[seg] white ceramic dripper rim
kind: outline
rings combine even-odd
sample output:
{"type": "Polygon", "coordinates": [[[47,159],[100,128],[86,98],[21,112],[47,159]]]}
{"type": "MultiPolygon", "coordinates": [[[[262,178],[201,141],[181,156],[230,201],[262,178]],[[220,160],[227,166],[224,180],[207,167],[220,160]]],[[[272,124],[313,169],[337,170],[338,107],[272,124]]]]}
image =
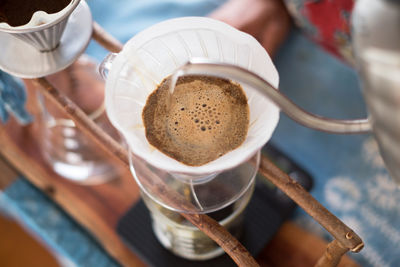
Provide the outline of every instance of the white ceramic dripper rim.
{"type": "Polygon", "coordinates": [[[49,14],[43,11],[36,11],[32,16],[31,20],[26,24],[19,26],[14,27],[9,25],[9,24],[4,22],[0,23],[0,32],[17,33],[36,32],[50,27],[60,22],[69,16],[73,12],[80,2],[82,0],[71,0],[71,2],[63,9],[55,13],[49,14]]]}

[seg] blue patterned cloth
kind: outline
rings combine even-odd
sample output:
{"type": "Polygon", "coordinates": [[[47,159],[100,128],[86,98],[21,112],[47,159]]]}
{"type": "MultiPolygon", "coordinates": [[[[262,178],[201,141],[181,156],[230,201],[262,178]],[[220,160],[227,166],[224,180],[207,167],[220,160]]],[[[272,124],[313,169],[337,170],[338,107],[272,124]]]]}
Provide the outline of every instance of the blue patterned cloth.
{"type": "MultiPolygon", "coordinates": [[[[362,266],[395,267],[400,266],[400,191],[386,172],[375,141],[371,135],[337,135],[324,133],[305,128],[295,123],[282,114],[279,124],[272,138],[272,142],[293,158],[313,175],[315,185],[312,191],[313,196],[358,233],[365,241],[365,247],[360,254],[351,254],[362,266]]],[[[356,74],[352,69],[327,54],[297,31],[293,31],[276,59],[276,65],[281,77],[280,86],[281,90],[302,107],[317,114],[337,118],[358,118],[366,116],[365,108],[356,74]]],[[[26,182],[20,180],[5,191],[7,196],[13,202],[18,211],[43,238],[80,266],[102,266],[103,262],[115,264],[90,236],[39,192],[26,182]],[[57,216],[56,224],[51,220],[52,216],[57,216]]],[[[223,2],[218,0],[139,0],[135,1],[121,0],[114,1],[98,0],[89,2],[95,20],[123,43],[140,30],[162,20],[177,16],[206,14],[223,2]]],[[[294,219],[308,230],[328,239],[329,235],[313,220],[303,212],[299,210],[294,219]]],[[[87,52],[100,61],[108,53],[92,42],[87,52]]]]}
{"type": "Polygon", "coordinates": [[[26,227],[41,238],[51,248],[58,259],[68,266],[103,267],[112,267],[119,266],[103,249],[91,235],[83,229],[68,215],[56,204],[46,196],[38,189],[24,179],[21,178],[8,187],[3,194],[0,191],[0,212],[18,220],[26,227]]]}
{"type": "Polygon", "coordinates": [[[26,93],[25,88],[21,80],[15,78],[0,70],[0,122],[7,122],[9,118],[9,113],[13,114],[16,118],[21,124],[27,124],[31,122],[32,118],[30,114],[26,111],[24,106],[26,101],[26,93]]]}
{"type": "MultiPolygon", "coordinates": [[[[124,43],[140,31],[154,24],[170,18],[185,16],[205,16],[226,1],[224,0],[137,0],[133,1],[125,0],[116,0],[111,2],[107,0],[89,0],[88,3],[92,11],[93,19],[97,22],[115,37],[124,43]]],[[[109,53],[92,41],[88,49],[88,53],[100,61],[104,59],[105,55],[109,53]]]]}

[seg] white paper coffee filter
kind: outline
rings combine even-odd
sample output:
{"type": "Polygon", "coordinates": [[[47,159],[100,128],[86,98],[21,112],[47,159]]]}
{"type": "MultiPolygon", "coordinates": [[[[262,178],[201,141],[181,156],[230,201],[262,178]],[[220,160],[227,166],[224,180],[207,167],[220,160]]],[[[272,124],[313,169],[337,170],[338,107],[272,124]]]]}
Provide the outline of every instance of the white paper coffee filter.
{"type": "Polygon", "coordinates": [[[266,51],[252,36],[237,30],[226,24],[209,18],[199,17],[186,17],[161,22],[139,33],[126,43],[121,53],[117,55],[112,64],[106,84],[106,109],[111,122],[124,136],[133,152],[154,166],[172,172],[193,175],[200,175],[222,171],[236,166],[248,159],[268,141],[279,120],[279,109],[273,103],[253,89],[242,85],[247,96],[250,109],[250,125],[247,137],[243,144],[236,149],[209,163],[196,167],[187,166],[162,153],[150,145],[145,136],[145,131],[142,119],[142,112],[148,96],[152,93],[164,78],[170,75],[179,67],[185,64],[192,58],[207,58],[226,63],[235,64],[247,69],[259,75],[277,88],[279,80],[278,73],[266,51]]]}

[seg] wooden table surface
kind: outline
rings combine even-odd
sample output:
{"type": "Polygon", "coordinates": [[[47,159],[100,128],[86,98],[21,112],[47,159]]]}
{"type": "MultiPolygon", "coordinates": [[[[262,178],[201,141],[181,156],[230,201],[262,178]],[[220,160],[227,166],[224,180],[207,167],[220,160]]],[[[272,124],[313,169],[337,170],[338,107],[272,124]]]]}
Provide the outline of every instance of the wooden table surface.
{"type": "MultiPolygon", "coordinates": [[[[5,187],[16,177],[14,167],[31,182],[56,202],[81,225],[90,232],[111,256],[124,266],[146,266],[143,262],[123,243],[117,234],[115,229],[118,221],[121,217],[140,197],[138,187],[128,170],[122,170],[118,178],[104,184],[93,186],[84,186],[69,181],[57,175],[46,164],[41,154],[36,137],[38,124],[34,123],[26,127],[21,127],[14,120],[10,120],[6,125],[0,125],[0,149],[3,159],[0,158],[0,189],[5,187]]],[[[274,238],[262,252],[257,259],[261,266],[313,266],[325,250],[327,243],[319,238],[303,230],[291,222],[286,222],[274,238]]],[[[32,100],[34,92],[32,84],[27,82],[29,99],[28,110],[38,117],[36,105],[32,100]]],[[[345,255],[339,266],[359,266],[345,255]]]]}

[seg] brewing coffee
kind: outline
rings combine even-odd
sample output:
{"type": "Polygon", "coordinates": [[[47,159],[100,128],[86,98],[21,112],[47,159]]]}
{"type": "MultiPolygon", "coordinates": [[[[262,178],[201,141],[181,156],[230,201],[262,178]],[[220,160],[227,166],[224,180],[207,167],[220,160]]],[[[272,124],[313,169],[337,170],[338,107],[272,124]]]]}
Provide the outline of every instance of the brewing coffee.
{"type": "Polygon", "coordinates": [[[147,139],[149,143],[165,154],[187,165],[194,166],[199,166],[214,160],[241,145],[246,138],[249,124],[249,109],[245,93],[239,84],[220,78],[205,76],[186,76],[178,78],[173,95],[169,94],[170,77],[166,78],[148,98],[142,114],[147,139]]]}
{"type": "Polygon", "coordinates": [[[3,22],[7,23],[11,26],[15,27],[27,24],[31,19],[33,14],[37,11],[44,11],[49,14],[57,13],[66,7],[72,0],[0,0],[0,23],[3,22]]]}

